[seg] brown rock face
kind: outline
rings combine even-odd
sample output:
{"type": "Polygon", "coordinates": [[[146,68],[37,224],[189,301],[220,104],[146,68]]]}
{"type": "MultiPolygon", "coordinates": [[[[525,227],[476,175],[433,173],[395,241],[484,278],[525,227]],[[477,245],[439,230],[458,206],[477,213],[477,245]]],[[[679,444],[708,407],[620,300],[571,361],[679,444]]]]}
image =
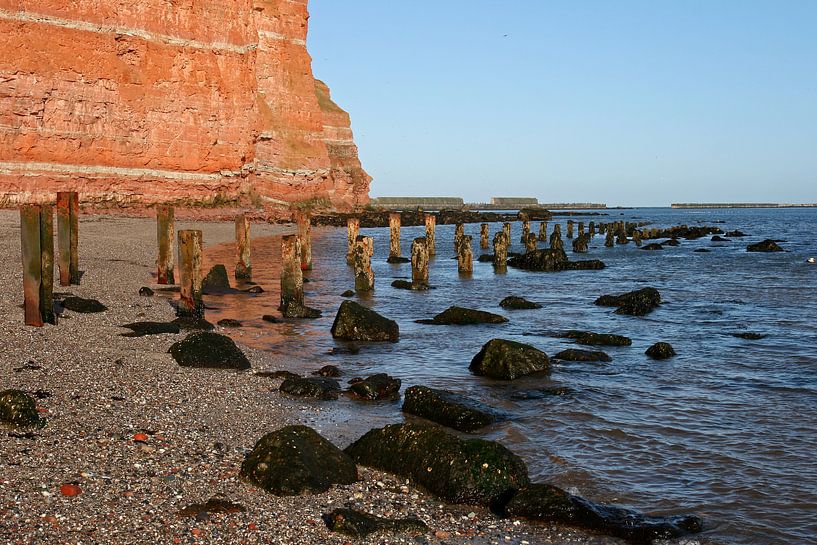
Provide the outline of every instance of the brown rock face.
{"type": "Polygon", "coordinates": [[[349,116],[331,100],[327,86],[313,78],[307,45],[307,0],[76,0],[67,4],[61,0],[0,0],[0,204],[53,200],[57,190],[77,190],[83,203],[220,202],[255,192],[268,205],[322,199],[342,210],[367,203],[370,177],[362,170],[352,137],[349,116]]]}

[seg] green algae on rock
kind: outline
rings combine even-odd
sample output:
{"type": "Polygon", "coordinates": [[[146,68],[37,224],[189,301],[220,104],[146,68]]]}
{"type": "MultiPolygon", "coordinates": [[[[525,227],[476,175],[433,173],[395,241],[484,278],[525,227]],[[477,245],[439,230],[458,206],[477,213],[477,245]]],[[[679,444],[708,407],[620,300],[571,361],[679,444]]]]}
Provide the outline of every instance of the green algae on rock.
{"type": "Polygon", "coordinates": [[[347,300],[341,304],[331,329],[332,336],[337,339],[356,341],[380,341],[397,342],[399,338],[399,328],[396,322],[384,317],[376,312],[353,301],[347,300]]]}
{"type": "Polygon", "coordinates": [[[242,351],[238,348],[233,340],[226,336],[208,331],[199,331],[189,334],[186,338],[171,345],[169,352],[179,365],[187,367],[228,369],[244,370],[251,368],[251,364],[242,351]]]}
{"type": "Polygon", "coordinates": [[[389,519],[350,509],[338,508],[329,513],[323,515],[323,519],[330,531],[342,534],[357,539],[363,539],[372,535],[395,534],[422,535],[430,531],[428,527],[421,519],[413,518],[389,519]]]}
{"type": "Polygon", "coordinates": [[[13,389],[8,389],[0,392],[0,424],[13,428],[43,428],[47,422],[39,416],[34,398],[25,392],[13,389]]]}
{"type": "Polygon", "coordinates": [[[464,396],[444,390],[434,389],[423,386],[412,386],[406,390],[402,410],[407,413],[422,417],[442,425],[467,433],[472,432],[501,420],[500,414],[494,409],[464,396]]]}
{"type": "Polygon", "coordinates": [[[493,339],[484,345],[478,354],[474,356],[469,367],[474,374],[502,380],[513,380],[519,377],[538,372],[549,371],[549,358],[545,353],[532,346],[517,342],[501,339],[493,339]]]}

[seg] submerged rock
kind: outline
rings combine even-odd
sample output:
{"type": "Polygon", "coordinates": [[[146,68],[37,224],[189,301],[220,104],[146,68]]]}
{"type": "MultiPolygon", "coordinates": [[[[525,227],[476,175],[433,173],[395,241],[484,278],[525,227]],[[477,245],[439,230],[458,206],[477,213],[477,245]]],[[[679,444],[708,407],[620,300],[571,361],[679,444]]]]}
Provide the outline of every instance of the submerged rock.
{"type": "Polygon", "coordinates": [[[397,289],[401,289],[413,291],[426,291],[434,288],[424,283],[420,283],[416,284],[410,281],[401,279],[397,279],[392,282],[391,286],[397,289]]]}
{"type": "Polygon", "coordinates": [[[177,323],[171,322],[159,322],[146,321],[142,322],[136,322],[120,326],[131,330],[131,332],[122,334],[123,337],[137,337],[161,334],[178,334],[182,331],[180,327],[177,323]]]}
{"type": "Polygon", "coordinates": [[[413,481],[449,502],[476,505],[490,505],[525,485],[529,482],[526,466],[523,460],[498,443],[481,439],[461,439],[433,425],[413,423],[391,425],[370,431],[344,450],[358,463],[388,472],[413,481]]]}
{"type": "Polygon", "coordinates": [[[409,258],[398,256],[389,256],[387,259],[387,263],[393,264],[397,264],[410,263],[411,260],[409,258]]]}
{"type": "Polygon", "coordinates": [[[201,285],[202,293],[209,294],[216,294],[231,291],[227,269],[223,264],[215,264],[210,270],[204,278],[201,285]]]}
{"type": "Polygon", "coordinates": [[[671,358],[677,354],[670,344],[665,342],[657,342],[648,348],[645,352],[646,355],[653,359],[660,360],[671,358]]]}
{"type": "Polygon", "coordinates": [[[695,249],[694,252],[699,253],[708,253],[712,251],[706,248],[697,248],[699,249],[695,249]]]}
{"type": "Polygon", "coordinates": [[[29,428],[41,428],[45,426],[46,421],[40,417],[37,408],[35,399],[27,393],[20,390],[8,389],[0,392],[0,424],[8,427],[20,429],[29,428]]]}
{"type": "Polygon", "coordinates": [[[633,343],[629,337],[612,334],[606,334],[573,330],[569,330],[562,335],[567,338],[574,339],[577,343],[587,345],[610,346],[629,346],[633,343]]]}
{"type": "Polygon", "coordinates": [[[663,250],[664,248],[662,244],[658,243],[649,243],[640,248],[642,250],[650,251],[663,250]]]}
{"type": "Polygon", "coordinates": [[[501,418],[498,411],[479,402],[458,394],[444,390],[434,389],[423,386],[412,386],[406,390],[402,410],[407,413],[422,417],[437,423],[462,432],[472,432],[496,422],[501,418]]]}
{"type": "Polygon", "coordinates": [[[602,306],[613,306],[618,307],[615,313],[637,316],[643,316],[649,313],[660,305],[661,301],[661,297],[658,290],[652,287],[648,287],[634,291],[618,295],[604,295],[596,299],[594,304],[602,306]]]}
{"type": "Polygon", "coordinates": [[[503,316],[484,311],[455,306],[452,306],[447,309],[430,320],[418,320],[417,323],[432,325],[466,325],[489,324],[496,324],[509,322],[507,318],[503,316]]]}
{"type": "Polygon", "coordinates": [[[321,400],[337,400],[341,389],[339,382],[332,378],[326,377],[298,377],[287,377],[279,387],[279,391],[283,392],[296,397],[311,398],[321,400]]]}
{"type": "Polygon", "coordinates": [[[501,339],[493,339],[484,345],[478,354],[474,356],[469,367],[474,374],[502,380],[512,380],[536,372],[549,371],[549,358],[545,353],[532,346],[517,342],[501,339]]]}
{"type": "Polygon", "coordinates": [[[188,367],[230,369],[243,370],[251,368],[250,362],[232,339],[224,335],[206,331],[198,331],[190,334],[184,339],[175,343],[170,347],[169,352],[174,359],[179,365],[188,367]]]}
{"type": "Polygon", "coordinates": [[[508,296],[502,300],[499,304],[502,308],[517,310],[528,309],[538,309],[542,308],[542,305],[538,303],[529,301],[521,297],[515,296],[508,296]]]}
{"type": "Polygon", "coordinates": [[[596,351],[577,349],[566,349],[554,355],[553,358],[566,361],[589,362],[609,362],[613,360],[609,355],[602,351],[596,351]]]}
{"type": "Polygon", "coordinates": [[[748,340],[759,340],[764,338],[768,335],[754,332],[737,332],[735,333],[731,333],[732,336],[748,340]]]}
{"type": "Polygon", "coordinates": [[[238,320],[234,319],[225,318],[218,321],[217,324],[218,326],[226,328],[238,328],[243,326],[242,322],[238,320]]]}
{"type": "Polygon", "coordinates": [[[356,295],[356,292],[353,290],[346,290],[340,295],[343,297],[347,298],[352,297],[356,295]]]}
{"type": "Polygon", "coordinates": [[[566,254],[563,249],[557,248],[552,248],[548,249],[541,249],[512,257],[508,262],[508,265],[525,270],[529,270],[545,272],[556,272],[570,270],[596,270],[605,268],[604,263],[598,260],[579,261],[573,262],[569,261],[566,254]]]}
{"type": "Polygon", "coordinates": [[[334,365],[326,365],[311,374],[324,377],[339,377],[341,373],[339,368],[334,365]]]}
{"type": "Polygon", "coordinates": [[[357,481],[357,469],[353,460],[346,454],[309,427],[298,425],[285,427],[267,434],[258,441],[243,462],[240,471],[241,478],[248,482],[276,495],[286,496],[323,493],[336,484],[351,484],[357,481]]]}
{"type": "Polygon", "coordinates": [[[724,236],[736,238],[748,236],[748,235],[739,230],[735,229],[737,230],[726,232],[724,236]]]}
{"type": "Polygon", "coordinates": [[[89,299],[73,296],[65,297],[61,302],[64,309],[79,313],[99,313],[107,310],[107,307],[95,299],[89,299]]]}
{"type": "Polygon", "coordinates": [[[747,252],[781,252],[786,251],[777,244],[774,240],[766,239],[766,240],[747,246],[747,252]]]}
{"type": "Polygon", "coordinates": [[[680,241],[676,238],[672,238],[659,243],[665,246],[669,246],[676,247],[680,245],[680,241]]]}
{"type": "Polygon", "coordinates": [[[711,242],[732,242],[728,238],[724,238],[718,235],[716,235],[710,238],[711,242]]]}
{"type": "Polygon", "coordinates": [[[145,286],[146,287],[141,287],[139,290],[139,295],[145,297],[150,297],[154,295],[154,291],[150,288],[145,286]]]}
{"type": "Polygon", "coordinates": [[[414,518],[388,519],[346,508],[338,508],[329,513],[323,515],[323,519],[330,531],[342,534],[357,539],[363,539],[372,535],[395,534],[422,535],[429,532],[429,528],[422,520],[414,518]]]}
{"type": "Polygon", "coordinates": [[[584,528],[638,543],[649,543],[657,539],[669,539],[700,532],[702,528],[702,520],[696,516],[654,517],[619,507],[598,504],[577,496],[574,496],[559,488],[548,484],[532,484],[516,493],[505,508],[506,515],[513,517],[519,517],[584,528]]]}
{"type": "Polygon", "coordinates": [[[522,401],[544,399],[543,398],[565,396],[574,392],[568,387],[553,386],[551,387],[541,388],[533,390],[523,390],[515,392],[509,397],[514,400],[518,400],[522,401]]]}
{"type": "Polygon", "coordinates": [[[340,306],[331,330],[332,336],[337,339],[356,341],[382,341],[397,342],[399,338],[399,328],[396,322],[386,318],[376,312],[353,301],[345,300],[340,306]]]}
{"type": "Polygon", "coordinates": [[[478,262],[483,263],[493,263],[494,259],[494,255],[492,254],[481,254],[477,259],[478,262]]]}
{"type": "Polygon", "coordinates": [[[350,391],[358,397],[369,400],[378,400],[399,397],[399,390],[401,386],[401,380],[390,376],[384,373],[371,375],[365,379],[353,380],[350,387],[350,391]]]}

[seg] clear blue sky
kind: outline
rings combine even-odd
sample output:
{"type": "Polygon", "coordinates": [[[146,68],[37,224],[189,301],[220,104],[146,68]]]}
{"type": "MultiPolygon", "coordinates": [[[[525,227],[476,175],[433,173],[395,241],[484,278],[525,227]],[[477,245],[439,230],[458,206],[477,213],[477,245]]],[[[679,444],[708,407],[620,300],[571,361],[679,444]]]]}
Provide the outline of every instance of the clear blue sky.
{"type": "Polygon", "coordinates": [[[459,196],[478,201],[497,195],[535,196],[544,202],[594,201],[617,205],[665,205],[677,201],[817,202],[817,0],[789,1],[715,0],[574,1],[522,0],[311,0],[309,44],[315,75],[328,83],[337,102],[350,112],[363,165],[374,178],[371,196],[402,195],[459,196]]]}

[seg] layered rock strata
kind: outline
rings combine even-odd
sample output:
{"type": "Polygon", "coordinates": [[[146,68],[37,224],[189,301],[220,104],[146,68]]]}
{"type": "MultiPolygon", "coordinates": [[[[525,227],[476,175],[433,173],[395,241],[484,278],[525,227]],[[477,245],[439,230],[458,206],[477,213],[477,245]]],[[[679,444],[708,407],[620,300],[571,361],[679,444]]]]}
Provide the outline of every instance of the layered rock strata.
{"type": "Polygon", "coordinates": [[[370,178],[360,166],[347,114],[331,100],[327,85],[314,79],[306,46],[308,13],[306,0],[77,0],[67,3],[57,0],[0,0],[0,205],[52,200],[56,190],[77,190],[83,203],[111,203],[199,202],[218,204],[244,195],[268,204],[323,202],[344,210],[367,203],[370,178]]]}

